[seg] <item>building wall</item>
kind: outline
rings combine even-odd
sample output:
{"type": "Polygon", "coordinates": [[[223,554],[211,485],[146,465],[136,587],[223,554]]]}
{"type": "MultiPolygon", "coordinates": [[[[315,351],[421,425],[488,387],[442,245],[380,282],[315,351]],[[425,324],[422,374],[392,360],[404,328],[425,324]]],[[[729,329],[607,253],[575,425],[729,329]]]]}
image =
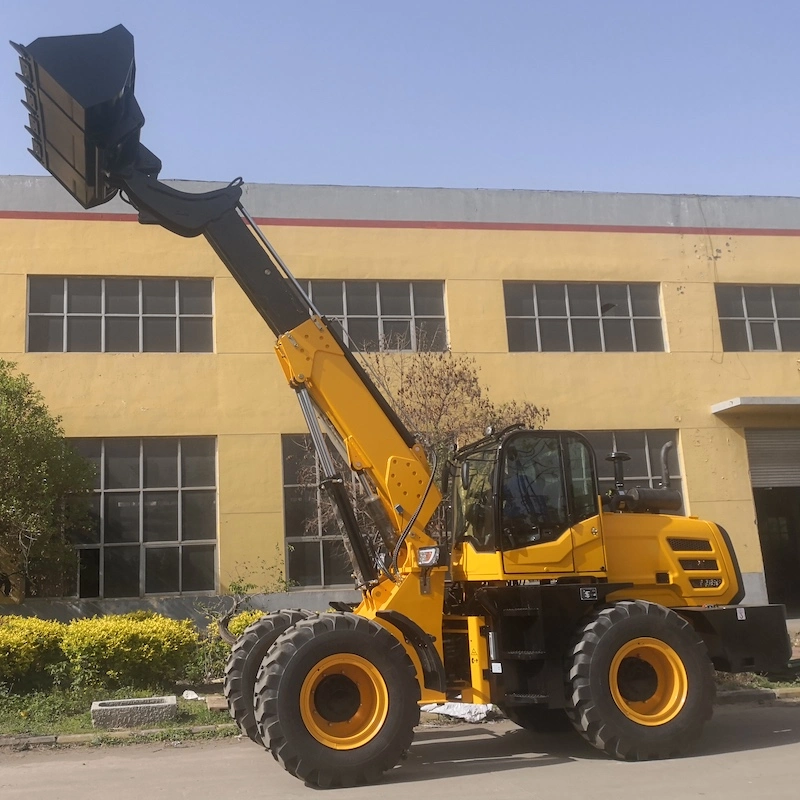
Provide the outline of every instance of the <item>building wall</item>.
{"type": "MultiPolygon", "coordinates": [[[[304,278],[443,279],[449,339],[453,351],[475,355],[494,401],[527,400],[551,409],[549,427],[609,430],[675,428],[680,432],[679,454],[687,512],[719,521],[732,535],[752,602],[764,601],[763,570],[743,431],[745,427],[798,427],[798,412],[716,416],[710,407],[733,396],[800,396],[798,353],[727,353],[722,351],[714,283],[797,283],[796,266],[800,260],[799,201],[785,198],[700,198],[570,193],[249,186],[244,201],[296,276],[304,278]],[[509,353],[506,333],[503,280],[579,282],[652,282],[660,284],[665,353],[509,353]]],[[[303,420],[273,356],[273,336],[203,238],[187,241],[154,226],[138,226],[128,207],[116,201],[97,212],[81,212],[51,178],[0,178],[0,357],[15,361],[35,382],[71,437],[214,435],[218,440],[219,588],[261,558],[271,563],[283,549],[281,434],[303,431],[303,420]],[[34,275],[213,277],[215,353],[27,353],[25,340],[27,279],[34,275]]],[[[179,184],[195,190],[213,185],[179,184]]]]}

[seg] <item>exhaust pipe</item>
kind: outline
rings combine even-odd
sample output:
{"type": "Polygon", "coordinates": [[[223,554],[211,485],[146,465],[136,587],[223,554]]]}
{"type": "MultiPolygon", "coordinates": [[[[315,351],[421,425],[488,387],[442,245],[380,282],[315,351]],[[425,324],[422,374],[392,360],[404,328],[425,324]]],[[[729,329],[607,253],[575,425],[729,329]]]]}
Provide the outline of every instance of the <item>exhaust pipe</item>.
{"type": "Polygon", "coordinates": [[[671,481],[669,473],[669,468],[668,461],[669,451],[673,448],[674,444],[672,441],[668,441],[663,446],[660,452],[661,470],[661,488],[666,489],[671,489],[671,481]]]}

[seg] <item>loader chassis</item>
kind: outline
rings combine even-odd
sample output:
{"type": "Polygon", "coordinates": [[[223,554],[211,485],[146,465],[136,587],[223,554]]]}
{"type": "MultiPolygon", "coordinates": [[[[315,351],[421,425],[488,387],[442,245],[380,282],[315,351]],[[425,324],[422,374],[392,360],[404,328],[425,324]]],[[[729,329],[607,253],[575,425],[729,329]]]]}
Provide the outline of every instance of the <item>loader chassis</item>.
{"type": "Polygon", "coordinates": [[[87,209],[121,194],[138,210],[140,223],[157,224],[183,237],[205,236],[277,338],[276,355],[290,389],[295,391],[321,464],[322,484],[337,510],[361,603],[320,614],[295,609],[269,614],[249,627],[234,646],[226,668],[225,689],[230,711],[243,733],[266,746],[285,769],[310,784],[324,788],[374,782],[398,763],[411,743],[421,702],[495,703],[521,726],[542,731],[568,724],[609,755],[624,759],[662,757],[681,752],[698,736],[714,702],[713,670],[779,670],[791,655],[783,606],[739,607],[743,583],[727,532],[711,522],[663,513],[681,508],[681,496],[669,488],[666,467],[663,488],[624,488],[621,466],[626,454],[611,454],[618,472],[615,491],[600,497],[593,450],[582,436],[570,431],[531,431],[515,425],[456,451],[443,468],[442,491],[433,478],[436,466],[374,385],[345,342],[316,309],[241,203],[241,180],[203,195],[180,192],[157,180],[162,163],[138,141],[144,118],[134,97],[133,36],[119,25],[103,34],[42,38],[18,49],[34,157],[87,209]],[[362,503],[380,538],[365,535],[328,445],[336,447],[359,483],[362,503]],[[426,530],[445,492],[448,510],[447,534],[438,542],[426,530]]]}

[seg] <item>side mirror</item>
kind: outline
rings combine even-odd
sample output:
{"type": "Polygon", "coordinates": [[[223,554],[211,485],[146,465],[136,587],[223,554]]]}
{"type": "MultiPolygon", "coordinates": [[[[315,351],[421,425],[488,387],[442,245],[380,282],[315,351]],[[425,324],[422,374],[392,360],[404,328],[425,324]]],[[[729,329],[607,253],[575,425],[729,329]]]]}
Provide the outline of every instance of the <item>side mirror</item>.
{"type": "Polygon", "coordinates": [[[468,461],[464,461],[461,465],[460,475],[461,479],[461,483],[465,490],[468,490],[470,485],[471,479],[470,469],[468,461]]]}
{"type": "Polygon", "coordinates": [[[450,461],[446,462],[442,471],[441,486],[441,491],[442,495],[447,495],[449,491],[451,476],[452,465],[450,461]]]}

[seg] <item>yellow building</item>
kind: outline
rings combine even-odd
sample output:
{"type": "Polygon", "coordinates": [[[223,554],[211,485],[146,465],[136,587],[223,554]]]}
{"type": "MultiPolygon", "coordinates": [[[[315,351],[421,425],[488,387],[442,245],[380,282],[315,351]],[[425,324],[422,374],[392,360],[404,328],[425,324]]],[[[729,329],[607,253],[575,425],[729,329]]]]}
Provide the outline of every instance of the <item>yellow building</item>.
{"type": "MultiPolygon", "coordinates": [[[[613,448],[630,453],[629,484],[658,483],[660,446],[672,438],[677,444],[670,471],[683,490],[685,513],[713,519],[729,530],[740,561],[749,602],[777,601],[800,607],[800,327],[800,199],[666,196],[553,192],[251,185],[242,200],[323,312],[338,318],[356,342],[370,342],[399,333],[414,344],[420,329],[432,344],[475,356],[495,401],[527,400],[550,409],[549,427],[582,430],[594,441],[605,482],[612,474],[603,456],[613,448]]],[[[156,226],[142,226],[121,200],[84,212],[52,178],[0,177],[0,354],[29,374],[80,449],[99,464],[95,500],[99,529],[80,542],[81,568],[73,603],[110,608],[143,600],[159,603],[222,590],[237,576],[264,583],[279,570],[296,586],[289,604],[325,608],[330,599],[350,596],[335,532],[301,525],[316,492],[292,461],[304,423],[275,359],[271,333],[204,239],[182,239],[156,226]]],[[[209,190],[212,184],[179,183],[187,191],[209,190]]]]}

